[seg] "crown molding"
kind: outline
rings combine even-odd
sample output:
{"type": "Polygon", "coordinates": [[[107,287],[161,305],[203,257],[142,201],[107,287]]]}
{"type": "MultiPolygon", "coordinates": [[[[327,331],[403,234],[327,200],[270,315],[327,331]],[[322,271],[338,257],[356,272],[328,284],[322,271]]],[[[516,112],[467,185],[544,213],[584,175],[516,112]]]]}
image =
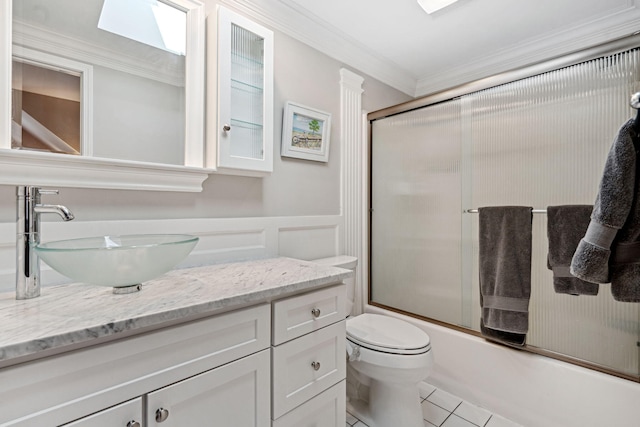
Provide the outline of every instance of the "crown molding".
{"type": "Polygon", "coordinates": [[[495,51],[479,60],[467,62],[446,70],[434,70],[433,74],[424,75],[417,78],[393,63],[382,59],[373,52],[340,30],[301,7],[293,0],[219,0],[219,2],[229,6],[286,34],[353,68],[413,97],[420,97],[503,72],[513,70],[591,47],[633,34],[640,28],[640,0],[628,0],[625,5],[612,8],[608,14],[599,16],[562,30],[546,33],[509,48],[495,51]]]}
{"type": "Polygon", "coordinates": [[[574,26],[550,33],[546,33],[510,48],[496,51],[489,55],[484,56],[481,60],[469,62],[441,73],[423,76],[417,82],[415,97],[421,97],[497,74],[514,70],[573,53],[637,33],[640,28],[640,0],[629,0],[626,6],[612,9],[609,14],[586,21],[574,26]]]}
{"type": "Polygon", "coordinates": [[[184,67],[174,67],[167,64],[158,64],[146,61],[142,61],[137,57],[128,56],[120,52],[111,50],[103,46],[90,43],[22,22],[14,21],[13,26],[14,31],[13,44],[45,52],[53,52],[57,55],[69,58],[78,61],[100,66],[179,87],[185,86],[185,72],[184,67]]]}
{"type": "Polygon", "coordinates": [[[226,5],[287,35],[305,44],[398,90],[414,97],[417,79],[395,64],[385,61],[339,29],[311,14],[291,0],[220,0],[219,3],[226,5]]]}

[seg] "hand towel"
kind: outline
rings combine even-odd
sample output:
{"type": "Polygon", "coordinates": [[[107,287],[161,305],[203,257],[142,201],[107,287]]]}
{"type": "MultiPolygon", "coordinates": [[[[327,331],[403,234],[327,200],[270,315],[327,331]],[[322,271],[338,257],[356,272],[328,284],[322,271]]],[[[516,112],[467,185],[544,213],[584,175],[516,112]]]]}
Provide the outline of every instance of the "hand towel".
{"type": "Polygon", "coordinates": [[[598,295],[599,285],[579,279],[570,274],[569,269],[573,255],[580,240],[585,233],[590,221],[590,216],[593,209],[593,205],[566,205],[564,206],[547,206],[547,222],[548,250],[547,265],[549,269],[553,271],[553,279],[554,289],[556,293],[575,295],[598,295]]]}
{"type": "Polygon", "coordinates": [[[627,302],[640,302],[640,252],[633,250],[634,244],[640,242],[640,192],[637,156],[638,135],[634,127],[634,120],[630,119],[621,127],[610,149],[601,180],[590,223],[584,236],[581,240],[572,259],[570,271],[577,278],[596,283],[611,283],[611,291],[615,300],[627,302]],[[612,259],[612,253],[616,254],[612,259]]]}
{"type": "Polygon", "coordinates": [[[479,209],[479,255],[481,318],[481,331],[485,337],[511,345],[520,346],[524,345],[528,328],[528,307],[531,288],[532,207],[506,206],[504,207],[485,207],[479,209]]]}

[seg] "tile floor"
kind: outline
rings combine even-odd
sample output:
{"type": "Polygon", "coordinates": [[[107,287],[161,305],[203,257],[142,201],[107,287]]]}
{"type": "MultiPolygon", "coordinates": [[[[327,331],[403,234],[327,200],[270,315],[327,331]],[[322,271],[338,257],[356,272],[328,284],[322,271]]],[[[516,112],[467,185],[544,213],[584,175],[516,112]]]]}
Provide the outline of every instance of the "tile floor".
{"type": "MultiPolygon", "coordinates": [[[[423,382],[420,387],[424,422],[424,427],[521,427],[520,425],[488,411],[464,401],[461,399],[431,385],[423,382]]],[[[355,416],[347,412],[346,417],[346,427],[369,427],[365,423],[356,418],[355,416]]]]}

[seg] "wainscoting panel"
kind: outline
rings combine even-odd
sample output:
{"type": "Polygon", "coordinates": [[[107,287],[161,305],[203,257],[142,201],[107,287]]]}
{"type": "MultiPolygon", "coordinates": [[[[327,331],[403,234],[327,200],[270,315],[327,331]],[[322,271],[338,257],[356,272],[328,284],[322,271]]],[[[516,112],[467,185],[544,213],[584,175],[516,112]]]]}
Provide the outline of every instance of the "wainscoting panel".
{"type": "Polygon", "coordinates": [[[322,254],[331,253],[339,254],[338,248],[339,242],[338,235],[339,225],[325,224],[327,225],[311,226],[285,227],[280,228],[278,236],[280,255],[289,257],[300,258],[309,260],[323,258],[327,256],[322,254]]]}
{"type": "MultiPolygon", "coordinates": [[[[268,258],[283,256],[308,260],[333,256],[341,254],[340,233],[343,226],[343,217],[338,215],[326,216],[233,218],[210,218],[154,220],[100,221],[42,222],[41,241],[47,241],[106,235],[144,234],[161,233],[197,235],[201,240],[193,251],[177,268],[268,258]]],[[[16,231],[14,223],[0,223],[0,292],[15,291],[15,239],[16,231]]],[[[43,286],[70,282],[70,280],[51,269],[45,263],[41,263],[41,274],[43,286]]]]}

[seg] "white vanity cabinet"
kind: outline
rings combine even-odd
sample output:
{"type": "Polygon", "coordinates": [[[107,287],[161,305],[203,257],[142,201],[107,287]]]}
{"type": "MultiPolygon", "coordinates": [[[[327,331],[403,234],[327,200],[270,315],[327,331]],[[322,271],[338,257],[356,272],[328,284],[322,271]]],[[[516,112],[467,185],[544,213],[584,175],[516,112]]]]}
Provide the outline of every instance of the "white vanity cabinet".
{"type": "Polygon", "coordinates": [[[277,301],[273,305],[272,364],[272,410],[273,426],[341,426],[345,424],[345,387],[344,382],[346,375],[345,343],[346,289],[343,284],[277,301]]]}
{"type": "Polygon", "coordinates": [[[273,171],[273,32],[266,28],[224,7],[218,7],[217,28],[214,19],[208,18],[208,56],[209,84],[215,84],[216,76],[212,74],[217,72],[217,88],[208,88],[209,113],[207,120],[208,155],[207,162],[210,167],[215,167],[218,172],[243,175],[264,175],[273,171]],[[211,39],[217,35],[217,42],[211,39]],[[214,103],[217,97],[217,109],[214,103]]]}
{"type": "MultiPolygon", "coordinates": [[[[342,427],[345,423],[345,344],[346,288],[339,273],[329,280],[322,270],[316,280],[305,263],[298,272],[309,281],[284,292],[274,286],[248,307],[250,295],[240,289],[235,303],[224,307],[224,312],[195,311],[195,307],[210,304],[199,299],[192,305],[180,305],[168,297],[160,304],[158,298],[150,298],[152,316],[161,316],[163,321],[149,325],[144,315],[132,316],[129,321],[136,323],[132,333],[127,329],[120,333],[111,333],[101,340],[74,343],[73,339],[86,330],[74,329],[67,334],[66,345],[58,348],[56,354],[41,353],[37,359],[0,367],[0,426],[39,427],[45,426],[106,427],[236,426],[241,427],[342,427]],[[163,304],[175,306],[169,311],[158,309],[163,304]],[[325,280],[325,284],[318,287],[317,280],[325,280]]],[[[297,261],[285,260],[255,262],[260,271],[268,270],[278,279],[281,275],[272,271],[296,272],[297,261]],[[281,271],[272,266],[284,264],[281,271]]],[[[243,270],[242,265],[216,269],[234,278],[243,270]]],[[[111,321],[91,326],[96,334],[98,329],[118,329],[119,322],[111,321]]],[[[129,304],[132,310],[137,309],[135,295],[118,299],[118,304],[129,304]]],[[[53,318],[53,310],[46,309],[30,322],[53,318]]],[[[26,303],[13,300],[11,306],[20,306],[13,312],[18,313],[26,303]]],[[[34,340],[31,344],[46,349],[45,341],[34,340]]],[[[49,332],[54,340],[60,333],[55,326],[49,332]]],[[[200,291],[202,281],[195,281],[193,292],[200,291]]],[[[256,286],[269,286],[269,280],[258,280],[256,286]]]]}
{"type": "Polygon", "coordinates": [[[98,427],[104,425],[126,427],[129,421],[134,420],[148,426],[155,425],[155,412],[161,408],[169,411],[161,426],[182,425],[205,425],[209,423],[192,423],[191,418],[210,420],[214,417],[231,420],[242,419],[242,424],[229,423],[225,425],[268,426],[270,419],[270,303],[215,316],[34,361],[0,369],[0,426],[59,426],[72,422],[74,427],[98,427]],[[144,409],[136,404],[143,395],[147,402],[147,424],[138,416],[144,409]],[[119,404],[129,409],[137,407],[140,411],[122,418],[116,409],[119,404]]]}

